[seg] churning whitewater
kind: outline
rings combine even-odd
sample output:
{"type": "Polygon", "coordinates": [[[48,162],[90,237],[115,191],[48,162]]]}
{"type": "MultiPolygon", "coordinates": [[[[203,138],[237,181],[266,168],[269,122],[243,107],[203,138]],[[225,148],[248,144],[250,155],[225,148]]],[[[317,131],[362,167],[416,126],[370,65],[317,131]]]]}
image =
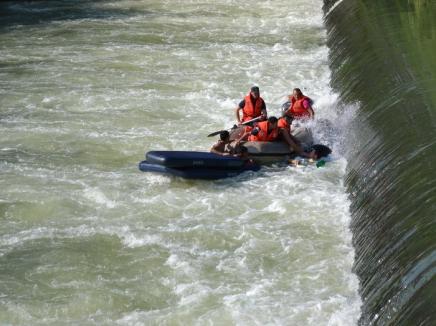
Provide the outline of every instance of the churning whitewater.
{"type": "Polygon", "coordinates": [[[0,323],[19,325],[41,324],[198,325],[354,325],[361,314],[358,281],[352,270],[354,252],[351,243],[349,203],[343,181],[347,162],[342,156],[342,132],[351,117],[337,116],[336,96],[329,87],[330,75],[321,0],[241,2],[220,0],[214,1],[110,1],[2,2],[0,34],[0,217],[0,323]],[[210,182],[182,180],[138,171],[137,164],[148,150],[208,150],[213,142],[206,134],[234,125],[234,108],[253,85],[258,85],[270,115],[280,115],[280,107],[293,87],[299,87],[315,101],[314,107],[317,119],[328,119],[336,125],[333,133],[314,123],[316,141],[331,145],[335,152],[324,168],[269,166],[258,172],[244,173],[236,178],[210,182]]]}

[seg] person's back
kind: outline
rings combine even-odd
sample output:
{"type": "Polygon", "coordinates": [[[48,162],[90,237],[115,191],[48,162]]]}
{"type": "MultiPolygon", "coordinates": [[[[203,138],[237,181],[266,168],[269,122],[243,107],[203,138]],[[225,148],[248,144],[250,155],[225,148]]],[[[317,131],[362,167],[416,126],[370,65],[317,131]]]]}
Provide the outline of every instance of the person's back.
{"type": "Polygon", "coordinates": [[[248,139],[250,141],[274,141],[278,139],[279,133],[278,122],[277,118],[271,116],[268,120],[260,122],[257,125],[251,132],[251,134],[248,139]]]}

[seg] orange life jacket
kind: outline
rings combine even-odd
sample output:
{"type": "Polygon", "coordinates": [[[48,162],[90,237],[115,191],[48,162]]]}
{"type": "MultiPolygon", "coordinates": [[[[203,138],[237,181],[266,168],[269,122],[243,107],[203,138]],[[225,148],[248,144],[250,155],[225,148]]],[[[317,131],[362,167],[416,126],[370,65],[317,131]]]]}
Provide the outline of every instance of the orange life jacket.
{"type": "Polygon", "coordinates": [[[262,107],[264,102],[262,98],[258,97],[255,102],[255,103],[254,107],[252,101],[250,94],[249,94],[244,98],[245,102],[245,105],[243,109],[243,113],[242,122],[248,121],[260,116],[261,114],[262,107]]]}
{"type": "Polygon", "coordinates": [[[310,104],[311,100],[310,98],[303,95],[302,98],[298,99],[298,100],[294,97],[292,97],[290,109],[290,111],[293,117],[297,119],[307,118],[311,117],[309,112],[303,105],[303,100],[307,100],[310,104]]]}
{"type": "Polygon", "coordinates": [[[278,128],[281,128],[286,130],[289,131],[289,128],[290,126],[286,119],[282,117],[278,121],[278,128]]]}
{"type": "Polygon", "coordinates": [[[273,141],[277,139],[279,134],[279,131],[278,127],[272,129],[270,133],[268,133],[268,129],[269,123],[268,121],[262,121],[257,124],[257,129],[258,127],[259,131],[257,135],[250,135],[248,139],[250,141],[273,141]]]}
{"type": "Polygon", "coordinates": [[[252,131],[254,127],[250,126],[245,126],[244,129],[245,132],[251,132],[252,131]]]}

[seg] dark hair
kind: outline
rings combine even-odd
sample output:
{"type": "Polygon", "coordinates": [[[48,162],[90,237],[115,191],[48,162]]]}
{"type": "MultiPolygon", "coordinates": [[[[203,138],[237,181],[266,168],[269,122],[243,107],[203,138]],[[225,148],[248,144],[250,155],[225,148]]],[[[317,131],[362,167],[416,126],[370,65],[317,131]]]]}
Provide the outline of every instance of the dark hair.
{"type": "Polygon", "coordinates": [[[278,121],[278,119],[274,116],[272,116],[268,118],[268,122],[271,123],[277,123],[278,121]]]}
{"type": "Polygon", "coordinates": [[[297,91],[298,94],[301,95],[303,94],[301,90],[299,89],[301,88],[294,88],[293,91],[297,91]]]}
{"type": "Polygon", "coordinates": [[[220,133],[220,139],[223,141],[229,138],[230,136],[229,132],[226,130],[221,132],[220,133]]]}
{"type": "Polygon", "coordinates": [[[248,153],[248,148],[246,146],[240,145],[238,149],[239,153],[243,154],[244,153],[248,153]]]}
{"type": "Polygon", "coordinates": [[[259,87],[256,86],[252,86],[254,87],[251,87],[251,92],[257,93],[261,92],[259,90],[259,87]]]}
{"type": "Polygon", "coordinates": [[[294,119],[295,118],[291,115],[284,112],[282,114],[282,118],[285,118],[287,122],[292,122],[294,119]]]}
{"type": "Polygon", "coordinates": [[[324,145],[320,144],[317,144],[312,146],[312,150],[314,150],[316,154],[318,159],[329,155],[332,151],[330,148],[324,145]]]}

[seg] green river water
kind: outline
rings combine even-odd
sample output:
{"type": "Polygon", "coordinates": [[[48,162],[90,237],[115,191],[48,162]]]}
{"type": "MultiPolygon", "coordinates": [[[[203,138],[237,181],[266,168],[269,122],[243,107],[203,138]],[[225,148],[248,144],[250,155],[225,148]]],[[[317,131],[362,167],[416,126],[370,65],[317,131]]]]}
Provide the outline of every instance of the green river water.
{"type": "Polygon", "coordinates": [[[356,253],[354,269],[360,280],[360,292],[363,303],[359,325],[435,325],[436,275],[436,177],[434,165],[436,157],[436,2],[432,0],[384,0],[380,1],[362,0],[346,0],[342,1],[326,1],[326,24],[328,31],[329,60],[332,71],[331,84],[339,94],[340,104],[347,111],[351,105],[357,107],[347,140],[347,162],[346,185],[352,199],[350,228],[353,234],[353,243],[356,253]]]}
{"type": "MultiPolygon", "coordinates": [[[[352,272],[354,253],[351,243],[349,203],[343,180],[348,162],[342,156],[340,131],[333,142],[321,132],[315,136],[319,142],[329,142],[334,150],[331,162],[321,169],[273,166],[232,179],[212,182],[191,181],[140,172],[136,166],[147,150],[208,150],[214,140],[205,135],[234,124],[234,109],[253,84],[259,85],[270,115],[277,115],[291,88],[298,87],[314,99],[317,117],[336,119],[336,96],[329,86],[330,74],[321,0],[273,1],[218,1],[5,1],[0,6],[0,325],[356,325],[360,312],[357,277],[352,272]]],[[[338,130],[345,128],[352,114],[338,118],[338,130]]]]}

